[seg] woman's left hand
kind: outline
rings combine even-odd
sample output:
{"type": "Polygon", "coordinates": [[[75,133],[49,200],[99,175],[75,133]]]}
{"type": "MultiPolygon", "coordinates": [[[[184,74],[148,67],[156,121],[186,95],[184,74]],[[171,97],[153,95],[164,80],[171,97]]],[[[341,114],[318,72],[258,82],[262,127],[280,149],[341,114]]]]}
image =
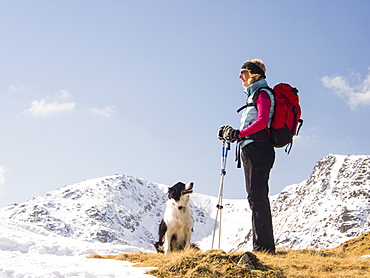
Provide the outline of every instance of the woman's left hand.
{"type": "Polygon", "coordinates": [[[239,140],[240,138],[239,133],[240,135],[240,131],[231,127],[232,126],[225,126],[223,132],[223,139],[228,142],[233,143],[239,140]]]}

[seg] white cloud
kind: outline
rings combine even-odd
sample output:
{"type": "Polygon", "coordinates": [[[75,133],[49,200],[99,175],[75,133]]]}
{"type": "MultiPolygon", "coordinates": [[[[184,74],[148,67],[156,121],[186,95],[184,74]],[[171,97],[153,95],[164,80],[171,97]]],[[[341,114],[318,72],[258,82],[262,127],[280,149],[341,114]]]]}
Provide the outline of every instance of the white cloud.
{"type": "Polygon", "coordinates": [[[62,113],[69,112],[73,111],[76,105],[74,102],[66,102],[66,100],[71,98],[71,94],[65,90],[60,90],[51,98],[55,101],[46,101],[45,99],[37,100],[32,101],[29,108],[23,111],[23,114],[32,116],[33,117],[50,117],[62,113]]]}
{"type": "Polygon", "coordinates": [[[116,107],[112,105],[113,106],[107,106],[102,109],[94,108],[90,108],[90,110],[89,111],[94,114],[106,117],[110,117],[117,109],[116,107]]]}
{"type": "Polygon", "coordinates": [[[59,90],[56,95],[57,95],[57,98],[60,99],[68,99],[72,96],[71,95],[68,91],[64,90],[59,90]]]}
{"type": "MultiPolygon", "coordinates": [[[[330,77],[325,75],[321,80],[326,87],[330,89],[334,89],[334,92],[339,96],[346,99],[347,102],[353,110],[355,108],[359,105],[370,105],[370,74],[367,75],[365,79],[361,82],[358,73],[356,76],[361,83],[359,85],[351,86],[347,78],[340,76],[334,76],[330,77]]],[[[351,75],[353,76],[356,74],[352,73],[351,75]]]]}
{"type": "Polygon", "coordinates": [[[301,144],[306,143],[318,141],[317,140],[319,137],[315,134],[311,134],[309,135],[302,135],[294,136],[293,141],[295,143],[299,143],[301,144]]]}
{"type": "Polygon", "coordinates": [[[29,109],[23,111],[24,114],[30,115],[34,117],[50,117],[60,113],[73,111],[75,107],[76,104],[73,102],[66,103],[66,102],[59,103],[57,102],[50,102],[48,103],[43,99],[39,100],[31,101],[31,105],[29,109]]]}
{"type": "Polygon", "coordinates": [[[25,86],[23,85],[9,85],[8,88],[10,92],[19,92],[25,89],[25,86]]]}

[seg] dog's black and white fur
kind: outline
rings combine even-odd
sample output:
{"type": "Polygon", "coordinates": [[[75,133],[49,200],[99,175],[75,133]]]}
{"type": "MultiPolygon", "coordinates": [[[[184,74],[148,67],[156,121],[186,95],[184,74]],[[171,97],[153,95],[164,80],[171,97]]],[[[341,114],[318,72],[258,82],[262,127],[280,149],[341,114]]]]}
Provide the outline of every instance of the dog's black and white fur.
{"type": "Polygon", "coordinates": [[[165,213],[159,227],[159,241],[155,245],[158,252],[163,252],[167,254],[172,251],[187,249],[190,247],[190,242],[193,225],[193,220],[191,214],[190,203],[190,199],[189,195],[193,192],[193,182],[187,183],[179,182],[168,189],[168,196],[169,200],[167,200],[165,213]]]}

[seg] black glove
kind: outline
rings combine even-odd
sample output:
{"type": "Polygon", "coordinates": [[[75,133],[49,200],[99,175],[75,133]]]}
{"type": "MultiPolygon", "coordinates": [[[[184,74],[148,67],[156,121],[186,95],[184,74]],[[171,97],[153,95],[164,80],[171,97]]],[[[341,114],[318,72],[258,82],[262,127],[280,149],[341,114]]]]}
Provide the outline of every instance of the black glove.
{"type": "Polygon", "coordinates": [[[239,137],[240,131],[235,129],[230,126],[227,126],[223,128],[223,140],[227,141],[228,142],[233,143],[238,140],[240,139],[240,135],[239,137]]]}
{"type": "Polygon", "coordinates": [[[227,127],[225,126],[221,126],[218,131],[217,135],[219,140],[221,141],[225,141],[224,136],[223,138],[225,128],[227,127]]]}

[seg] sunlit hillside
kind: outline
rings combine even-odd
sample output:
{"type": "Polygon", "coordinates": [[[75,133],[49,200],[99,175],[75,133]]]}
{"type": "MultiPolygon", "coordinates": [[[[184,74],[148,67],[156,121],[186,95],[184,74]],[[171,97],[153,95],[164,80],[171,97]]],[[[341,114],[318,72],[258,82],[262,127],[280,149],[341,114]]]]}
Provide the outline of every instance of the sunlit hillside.
{"type": "Polygon", "coordinates": [[[140,264],[136,266],[156,267],[157,268],[147,273],[159,277],[192,277],[196,278],[205,277],[225,277],[229,278],[250,277],[301,278],[355,278],[370,277],[370,258],[362,255],[370,255],[370,231],[355,239],[350,240],[336,248],[322,251],[308,250],[278,250],[277,255],[271,255],[263,253],[258,253],[254,254],[250,252],[242,253],[227,253],[216,250],[205,252],[197,251],[179,252],[168,255],[148,253],[132,254],[124,254],[116,256],[105,256],[93,255],[89,258],[102,259],[111,259],[135,262],[140,264]]]}

